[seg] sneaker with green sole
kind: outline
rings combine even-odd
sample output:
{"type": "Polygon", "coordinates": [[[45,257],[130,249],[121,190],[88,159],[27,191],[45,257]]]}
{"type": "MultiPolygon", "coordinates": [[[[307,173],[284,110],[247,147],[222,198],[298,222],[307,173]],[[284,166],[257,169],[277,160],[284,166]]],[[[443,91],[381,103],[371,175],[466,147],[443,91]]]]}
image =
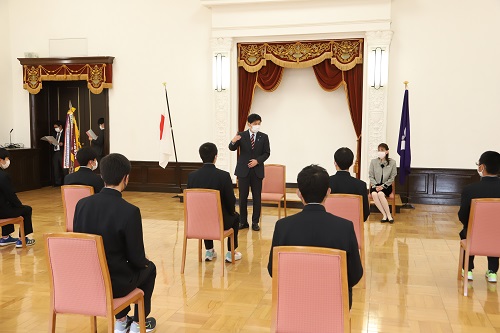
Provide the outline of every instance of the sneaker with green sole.
{"type": "Polygon", "coordinates": [[[491,270],[487,270],[489,271],[486,271],[485,276],[487,278],[488,282],[496,283],[497,281],[497,273],[491,271],[491,270]]]}

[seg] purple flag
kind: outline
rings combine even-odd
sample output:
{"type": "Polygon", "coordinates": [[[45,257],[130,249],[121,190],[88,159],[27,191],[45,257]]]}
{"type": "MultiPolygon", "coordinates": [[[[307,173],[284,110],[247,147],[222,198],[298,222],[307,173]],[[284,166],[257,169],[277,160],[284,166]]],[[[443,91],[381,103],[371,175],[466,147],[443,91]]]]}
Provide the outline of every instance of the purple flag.
{"type": "Polygon", "coordinates": [[[409,93],[407,89],[405,89],[400,126],[397,151],[400,156],[400,172],[399,176],[400,184],[404,184],[408,176],[411,172],[411,159],[410,136],[410,128],[409,105],[409,93]]]}

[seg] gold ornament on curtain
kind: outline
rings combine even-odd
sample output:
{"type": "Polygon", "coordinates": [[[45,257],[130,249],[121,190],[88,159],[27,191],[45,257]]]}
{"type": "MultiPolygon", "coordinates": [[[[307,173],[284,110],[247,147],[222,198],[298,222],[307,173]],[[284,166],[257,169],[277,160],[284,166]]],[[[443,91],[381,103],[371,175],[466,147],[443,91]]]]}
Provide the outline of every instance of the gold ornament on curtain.
{"type": "Polygon", "coordinates": [[[352,69],[356,64],[361,64],[363,60],[363,39],[358,39],[354,40],[303,41],[290,42],[268,43],[254,43],[248,44],[242,43],[238,44],[238,66],[243,67],[246,71],[251,73],[259,71],[265,65],[267,60],[271,60],[274,63],[282,67],[289,68],[304,68],[313,66],[320,63],[326,59],[331,59],[331,63],[341,70],[344,71],[352,69]]]}
{"type": "Polygon", "coordinates": [[[23,88],[32,94],[38,94],[42,88],[42,81],[68,81],[83,80],[87,81],[87,86],[90,91],[95,94],[100,94],[104,88],[112,88],[111,75],[111,64],[101,64],[91,65],[89,64],[72,64],[68,65],[39,65],[35,66],[23,65],[24,76],[23,79],[23,88]]]}

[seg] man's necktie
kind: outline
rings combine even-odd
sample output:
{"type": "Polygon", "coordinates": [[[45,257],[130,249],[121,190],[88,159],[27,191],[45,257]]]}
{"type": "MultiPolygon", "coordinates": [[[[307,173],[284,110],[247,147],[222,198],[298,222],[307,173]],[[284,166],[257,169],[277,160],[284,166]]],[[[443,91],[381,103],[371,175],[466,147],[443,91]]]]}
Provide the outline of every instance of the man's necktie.
{"type": "Polygon", "coordinates": [[[252,149],[253,151],[255,144],[254,138],[255,134],[252,134],[250,138],[252,149]]]}

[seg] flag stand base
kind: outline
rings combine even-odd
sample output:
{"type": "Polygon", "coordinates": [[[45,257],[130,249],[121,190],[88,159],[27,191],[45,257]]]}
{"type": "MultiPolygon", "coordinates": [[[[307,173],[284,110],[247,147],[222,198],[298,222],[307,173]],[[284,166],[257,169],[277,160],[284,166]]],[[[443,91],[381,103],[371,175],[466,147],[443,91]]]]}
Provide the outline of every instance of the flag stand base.
{"type": "Polygon", "coordinates": [[[415,207],[410,203],[406,203],[404,204],[399,208],[402,209],[415,209],[415,207]]]}

